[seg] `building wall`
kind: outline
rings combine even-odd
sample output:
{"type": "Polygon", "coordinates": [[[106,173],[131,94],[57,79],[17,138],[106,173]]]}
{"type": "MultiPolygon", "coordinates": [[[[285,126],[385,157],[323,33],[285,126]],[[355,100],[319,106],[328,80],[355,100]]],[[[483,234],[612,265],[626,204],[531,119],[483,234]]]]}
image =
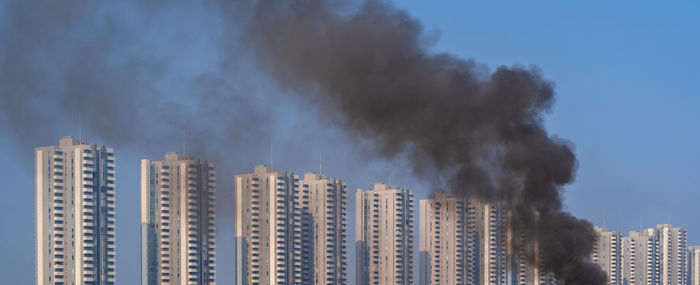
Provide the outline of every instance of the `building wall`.
{"type": "Polygon", "coordinates": [[[474,232],[473,215],[470,220],[469,210],[470,204],[468,200],[457,198],[445,193],[437,193],[433,199],[421,200],[419,208],[420,248],[420,285],[439,284],[467,284],[467,273],[471,269],[468,265],[468,246],[472,245],[468,240],[469,235],[474,232]]]}
{"type": "Polygon", "coordinates": [[[502,205],[474,199],[457,198],[446,193],[437,193],[434,198],[421,200],[419,209],[420,239],[420,284],[464,284],[475,285],[486,284],[509,285],[542,285],[559,284],[554,276],[544,271],[539,262],[539,250],[536,242],[524,236],[525,230],[524,225],[514,229],[512,212],[502,205]]]}
{"type": "Polygon", "coordinates": [[[236,175],[236,208],[235,212],[236,232],[236,250],[237,258],[236,262],[237,284],[312,284],[314,263],[313,254],[313,222],[309,210],[309,191],[293,173],[285,172],[263,166],[256,166],[253,173],[236,175]]]}
{"type": "Polygon", "coordinates": [[[320,174],[306,173],[302,184],[309,189],[309,211],[313,219],[313,244],[314,252],[312,257],[314,261],[313,277],[315,285],[338,284],[347,284],[347,189],[347,184],[343,180],[329,178],[320,174]]]}
{"type": "Polygon", "coordinates": [[[610,285],[622,285],[622,237],[621,233],[607,230],[596,226],[595,230],[598,236],[598,240],[594,243],[594,249],[591,258],[593,263],[594,263],[604,270],[608,277],[608,281],[610,285]]]}
{"type": "Polygon", "coordinates": [[[35,150],[36,198],[36,284],[116,284],[116,242],[115,238],[116,206],[115,192],[114,151],[104,146],[90,144],[70,137],[61,138],[58,146],[39,147],[35,150]]]}
{"type": "Polygon", "coordinates": [[[163,284],[179,284],[183,285],[206,284],[215,284],[216,241],[215,206],[216,185],[214,163],[175,153],[168,153],[163,161],[152,162],[145,159],[141,161],[141,200],[142,254],[142,285],[163,284]]]}
{"type": "Polygon", "coordinates": [[[479,278],[476,284],[505,284],[507,279],[507,237],[508,231],[507,214],[507,210],[503,207],[499,205],[476,200],[472,203],[475,211],[475,225],[477,237],[479,244],[478,264],[479,278]]]}
{"type": "Polygon", "coordinates": [[[685,228],[679,227],[674,227],[668,224],[657,225],[656,232],[659,242],[660,275],[662,284],[677,285],[686,285],[688,281],[687,276],[687,234],[685,228]]]}
{"type": "Polygon", "coordinates": [[[685,229],[667,224],[661,224],[654,228],[650,228],[640,232],[631,231],[628,237],[622,238],[623,267],[622,276],[622,284],[641,285],[661,284],[676,285],[685,285],[689,283],[688,272],[688,258],[687,235],[685,229]]]}
{"type": "Polygon", "coordinates": [[[623,237],[623,284],[638,285],[646,285],[659,284],[660,280],[659,277],[658,244],[658,240],[654,229],[649,229],[639,232],[634,231],[630,232],[628,237],[623,237]]]}
{"type": "Polygon", "coordinates": [[[358,284],[402,284],[406,285],[413,284],[413,193],[405,189],[400,189],[381,183],[376,183],[373,190],[366,190],[358,189],[356,196],[356,221],[358,225],[356,229],[356,239],[358,250],[358,257],[357,280],[358,284]]]}
{"type": "Polygon", "coordinates": [[[691,246],[688,250],[688,285],[700,285],[700,246],[691,246]]]}

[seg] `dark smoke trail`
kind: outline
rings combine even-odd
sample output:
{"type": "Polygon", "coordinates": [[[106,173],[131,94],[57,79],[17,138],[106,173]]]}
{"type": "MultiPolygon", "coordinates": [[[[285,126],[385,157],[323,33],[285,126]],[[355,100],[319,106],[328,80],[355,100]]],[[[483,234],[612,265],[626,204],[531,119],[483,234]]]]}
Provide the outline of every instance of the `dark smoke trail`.
{"type": "Polygon", "coordinates": [[[543,127],[542,114],[549,110],[554,100],[553,84],[544,80],[537,68],[501,67],[492,72],[470,60],[464,60],[449,54],[430,52],[423,35],[421,24],[405,12],[381,1],[365,1],[356,12],[334,2],[318,0],[280,1],[260,0],[249,4],[252,12],[244,38],[265,68],[286,86],[321,106],[331,106],[325,114],[345,129],[359,136],[373,138],[380,152],[389,157],[399,153],[409,153],[416,173],[425,176],[450,176],[450,184],[465,195],[506,202],[524,216],[520,221],[533,221],[532,217],[537,213],[539,222],[525,225],[536,229],[531,237],[537,239],[544,268],[566,284],[604,284],[606,279],[602,271],[587,261],[595,238],[591,224],[562,211],[560,188],[574,180],[576,158],[568,142],[549,135],[543,127]]]}

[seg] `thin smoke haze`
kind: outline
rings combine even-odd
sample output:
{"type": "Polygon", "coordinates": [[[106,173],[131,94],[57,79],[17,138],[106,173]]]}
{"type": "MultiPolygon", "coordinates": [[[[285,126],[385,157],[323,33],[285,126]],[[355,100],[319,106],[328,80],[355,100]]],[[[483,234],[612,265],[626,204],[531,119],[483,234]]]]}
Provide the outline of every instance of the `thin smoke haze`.
{"type": "Polygon", "coordinates": [[[597,266],[588,261],[596,236],[591,224],[562,211],[561,188],[573,181],[577,163],[570,142],[550,135],[543,127],[542,115],[550,109],[554,101],[554,87],[535,67],[499,67],[493,72],[471,60],[465,60],[449,54],[431,52],[420,22],[388,3],[380,1],[363,1],[355,11],[337,2],[320,0],[280,1],[261,0],[241,5],[251,10],[244,38],[265,69],[283,84],[307,100],[325,108],[324,115],[352,134],[373,140],[379,152],[390,158],[401,153],[408,153],[415,173],[422,177],[447,177],[453,193],[501,202],[513,209],[515,225],[530,243],[536,240],[544,269],[567,284],[605,284],[606,276],[597,266]]]}

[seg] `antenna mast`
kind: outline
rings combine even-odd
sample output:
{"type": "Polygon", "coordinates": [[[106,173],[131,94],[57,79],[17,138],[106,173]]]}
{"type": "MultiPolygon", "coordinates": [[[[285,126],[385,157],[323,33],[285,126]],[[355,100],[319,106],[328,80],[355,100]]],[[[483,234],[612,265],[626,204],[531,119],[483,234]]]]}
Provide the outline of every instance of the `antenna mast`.
{"type": "Polygon", "coordinates": [[[186,155],[186,129],[183,128],[182,133],[182,140],[183,138],[182,145],[182,152],[183,156],[186,155]]]}
{"type": "Polygon", "coordinates": [[[270,144],[270,168],[273,168],[273,151],[272,144],[270,144]]]}
{"type": "Polygon", "coordinates": [[[391,164],[389,164],[388,167],[388,185],[391,185],[391,164]]]}
{"type": "Polygon", "coordinates": [[[319,155],[319,174],[322,174],[322,169],[323,171],[322,164],[322,152],[320,152],[319,155]]]}
{"type": "Polygon", "coordinates": [[[78,117],[79,136],[80,144],[84,143],[83,142],[82,135],[82,124],[81,113],[79,110],[78,117]]]}

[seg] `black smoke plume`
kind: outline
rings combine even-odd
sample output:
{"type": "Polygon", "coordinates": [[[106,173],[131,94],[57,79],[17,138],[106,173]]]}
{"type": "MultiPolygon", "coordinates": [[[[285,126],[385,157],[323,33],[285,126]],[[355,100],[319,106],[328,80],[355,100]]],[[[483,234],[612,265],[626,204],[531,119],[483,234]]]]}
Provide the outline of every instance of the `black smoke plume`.
{"type": "Polygon", "coordinates": [[[538,242],[542,266],[566,284],[604,284],[606,279],[603,272],[588,261],[596,237],[591,224],[562,211],[561,187],[573,181],[576,168],[576,159],[569,142],[549,135],[543,126],[543,114],[550,109],[554,101],[553,84],[543,78],[539,70],[533,67],[499,67],[493,72],[475,62],[444,53],[433,53],[420,23],[405,12],[381,1],[365,1],[357,8],[338,2],[315,0],[283,1],[260,0],[246,5],[251,9],[244,39],[266,69],[285,86],[325,109],[325,114],[344,129],[358,136],[374,139],[379,152],[389,157],[401,153],[407,153],[417,174],[427,177],[448,177],[453,190],[464,195],[505,202],[521,216],[518,220],[533,233],[527,237],[538,242]]]}

